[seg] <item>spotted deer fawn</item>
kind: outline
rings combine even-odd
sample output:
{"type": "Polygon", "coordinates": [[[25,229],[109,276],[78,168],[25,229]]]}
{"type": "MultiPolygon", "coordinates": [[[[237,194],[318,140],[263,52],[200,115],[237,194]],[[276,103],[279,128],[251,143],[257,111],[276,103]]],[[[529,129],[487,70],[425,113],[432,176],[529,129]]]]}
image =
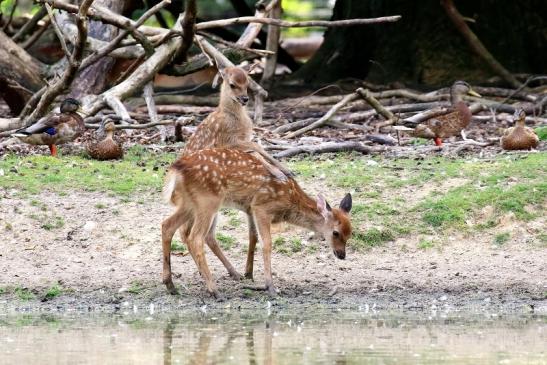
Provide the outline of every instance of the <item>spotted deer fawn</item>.
{"type": "Polygon", "coordinates": [[[265,288],[272,296],[276,292],[272,281],[271,260],[272,241],[270,230],[271,223],[286,222],[312,230],[324,238],[330,244],[336,257],[344,260],[346,243],[351,234],[351,226],[349,214],[352,204],[352,199],[349,193],[342,199],[339,208],[331,208],[320,194],[315,200],[304,192],[293,178],[280,180],[273,177],[261,160],[255,155],[239,149],[215,148],[206,149],[179,158],[170,168],[167,174],[164,189],[164,196],[176,206],[176,212],[162,222],[163,270],[163,281],[170,292],[176,292],[172,279],[170,259],[171,240],[178,227],[185,226],[181,231],[183,239],[205,282],[208,292],[218,298],[219,293],[213,280],[204,255],[204,246],[218,211],[222,206],[237,208],[251,216],[256,230],[250,230],[251,239],[247,261],[247,269],[252,268],[254,247],[259,236],[263,245],[265,288]]]}
{"type": "MultiPolygon", "coordinates": [[[[249,99],[247,92],[249,81],[245,71],[237,67],[230,67],[218,70],[222,79],[219,107],[202,121],[186,145],[182,157],[203,149],[219,147],[236,147],[255,154],[269,172],[278,179],[285,180],[291,175],[290,171],[273,158],[259,145],[251,141],[253,133],[253,125],[245,107],[249,99]]],[[[206,239],[206,243],[227,269],[230,275],[237,279],[241,279],[241,275],[237,272],[222,252],[215,238],[216,219],[206,239]]],[[[254,230],[253,223],[249,218],[249,230],[254,230]]],[[[246,272],[246,277],[252,277],[252,270],[246,272]]],[[[257,234],[250,233],[251,240],[257,234]]],[[[184,225],[181,229],[181,234],[186,229],[184,225]]]]}

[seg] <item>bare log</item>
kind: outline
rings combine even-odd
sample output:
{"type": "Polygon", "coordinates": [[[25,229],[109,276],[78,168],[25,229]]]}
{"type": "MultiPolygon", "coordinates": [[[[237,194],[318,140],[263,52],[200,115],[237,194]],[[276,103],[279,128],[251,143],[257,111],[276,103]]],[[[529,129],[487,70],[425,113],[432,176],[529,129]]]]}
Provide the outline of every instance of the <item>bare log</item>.
{"type": "Polygon", "coordinates": [[[506,81],[512,86],[516,88],[520,87],[521,83],[504,67],[493,56],[474,33],[467,25],[464,19],[455,6],[452,0],[441,0],[441,3],[450,19],[454,24],[458,31],[460,32],[474,52],[488,64],[492,70],[506,81]]]}
{"type": "Polygon", "coordinates": [[[44,83],[41,77],[41,67],[37,61],[30,56],[27,52],[14,42],[4,33],[0,31],[0,68],[0,95],[6,102],[12,112],[19,113],[23,108],[25,104],[31,97],[34,92],[42,87],[44,83]]]}
{"type": "MultiPolygon", "coordinates": [[[[280,27],[273,25],[269,25],[266,45],[266,49],[273,53],[265,57],[266,59],[264,69],[261,81],[261,84],[268,89],[271,85],[273,75],[274,76],[277,63],[277,53],[279,45],[280,31],[280,27]]],[[[275,19],[279,19],[281,15],[281,1],[283,0],[278,0],[276,5],[273,8],[270,13],[270,17],[275,19]]]]}

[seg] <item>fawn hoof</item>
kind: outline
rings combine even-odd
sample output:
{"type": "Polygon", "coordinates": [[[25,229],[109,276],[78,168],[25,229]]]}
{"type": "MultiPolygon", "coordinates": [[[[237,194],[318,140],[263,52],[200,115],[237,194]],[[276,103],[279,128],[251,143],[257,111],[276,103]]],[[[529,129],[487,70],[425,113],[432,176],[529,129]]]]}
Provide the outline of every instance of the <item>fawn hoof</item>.
{"type": "Polygon", "coordinates": [[[231,278],[237,281],[240,281],[244,279],[244,276],[240,274],[236,271],[230,271],[229,274],[231,278]]]}
{"type": "Polygon", "coordinates": [[[252,272],[248,273],[250,272],[246,272],[244,276],[245,279],[249,280],[254,281],[253,277],[253,273],[252,272]]]}
{"type": "Polygon", "coordinates": [[[172,281],[173,280],[168,280],[170,281],[166,281],[165,284],[168,291],[171,295],[177,295],[179,294],[178,291],[174,285],[172,281]]]}
{"type": "Polygon", "coordinates": [[[276,289],[272,286],[268,287],[266,287],[266,291],[270,297],[276,297],[278,293],[277,293],[276,289]]]}
{"type": "Polygon", "coordinates": [[[225,299],[220,293],[218,290],[214,289],[215,290],[210,290],[209,292],[214,299],[218,302],[222,302],[226,300],[225,299]]]}

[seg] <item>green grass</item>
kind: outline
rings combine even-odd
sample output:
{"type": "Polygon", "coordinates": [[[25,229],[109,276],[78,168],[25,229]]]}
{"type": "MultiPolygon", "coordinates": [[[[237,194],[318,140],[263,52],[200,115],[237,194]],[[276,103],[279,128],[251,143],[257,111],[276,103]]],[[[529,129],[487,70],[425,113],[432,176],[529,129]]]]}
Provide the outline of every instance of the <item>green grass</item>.
{"type": "Polygon", "coordinates": [[[0,295],[5,294],[6,293],[6,289],[4,288],[0,288],[0,295]]]}
{"type": "Polygon", "coordinates": [[[128,289],[127,292],[131,293],[132,294],[137,294],[141,293],[144,289],[143,285],[139,282],[138,281],[134,281],[128,289]]]}
{"type": "Polygon", "coordinates": [[[171,250],[175,252],[181,252],[183,253],[187,251],[187,247],[179,241],[177,239],[173,239],[172,243],[171,244],[171,250]]]}
{"type": "Polygon", "coordinates": [[[47,289],[47,290],[44,296],[45,299],[47,300],[52,299],[62,294],[62,289],[58,282],[47,289]]]}
{"type": "Polygon", "coordinates": [[[221,233],[216,233],[216,238],[218,242],[220,247],[225,250],[229,250],[233,248],[237,242],[235,238],[231,236],[221,233]]]}
{"type": "Polygon", "coordinates": [[[395,236],[391,230],[385,229],[370,228],[370,229],[364,231],[357,231],[353,233],[352,242],[349,244],[353,247],[358,250],[373,247],[379,246],[387,242],[395,240],[395,236]]]}
{"type": "Polygon", "coordinates": [[[155,154],[145,151],[142,147],[137,146],[129,149],[123,160],[113,162],[97,161],[78,156],[63,156],[56,158],[49,156],[28,156],[21,158],[13,154],[9,154],[0,159],[0,168],[7,172],[7,178],[0,179],[0,187],[11,189],[15,189],[28,194],[36,194],[45,190],[60,193],[73,189],[88,191],[111,192],[115,194],[128,197],[136,192],[161,190],[164,171],[176,158],[175,154],[155,154]],[[10,172],[11,168],[16,168],[17,173],[10,172]]]}
{"type": "Polygon", "coordinates": [[[65,225],[64,218],[59,216],[56,216],[52,217],[44,217],[44,223],[40,227],[46,230],[52,230],[61,228],[65,225]]]}
{"type": "Polygon", "coordinates": [[[33,299],[35,296],[29,289],[25,288],[17,287],[14,291],[15,295],[21,300],[23,301],[27,301],[33,299]]]}
{"type": "Polygon", "coordinates": [[[535,131],[538,136],[541,142],[547,140],[547,126],[542,126],[540,127],[535,128],[535,131]]]}
{"type": "Polygon", "coordinates": [[[434,247],[434,243],[431,241],[424,239],[422,239],[418,242],[417,247],[418,249],[425,250],[429,249],[434,247]]]}
{"type": "Polygon", "coordinates": [[[511,237],[510,233],[506,232],[502,233],[500,233],[495,235],[493,243],[496,245],[501,246],[508,242],[510,242],[509,241],[511,237]]]}

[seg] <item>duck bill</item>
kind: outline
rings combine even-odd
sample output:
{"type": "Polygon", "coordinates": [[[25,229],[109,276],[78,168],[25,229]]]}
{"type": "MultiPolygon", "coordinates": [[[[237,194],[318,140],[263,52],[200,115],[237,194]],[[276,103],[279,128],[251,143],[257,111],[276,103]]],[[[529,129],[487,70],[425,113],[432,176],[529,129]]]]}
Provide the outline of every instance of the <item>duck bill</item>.
{"type": "Polygon", "coordinates": [[[471,90],[468,91],[468,94],[475,97],[481,98],[482,96],[478,93],[471,89],[471,90]]]}

